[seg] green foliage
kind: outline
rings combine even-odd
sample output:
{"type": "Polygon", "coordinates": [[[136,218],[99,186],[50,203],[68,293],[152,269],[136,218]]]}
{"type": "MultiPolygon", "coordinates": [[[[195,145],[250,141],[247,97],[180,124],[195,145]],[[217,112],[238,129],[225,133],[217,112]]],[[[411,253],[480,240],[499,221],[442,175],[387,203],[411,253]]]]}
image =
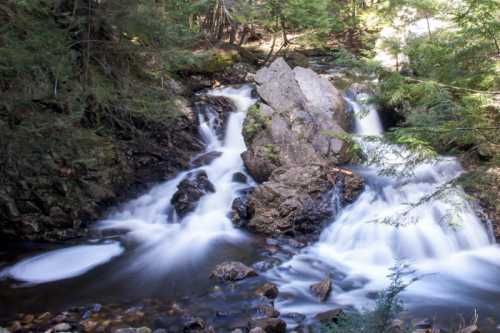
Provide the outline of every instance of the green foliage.
{"type": "Polygon", "coordinates": [[[249,108],[244,124],[243,129],[243,135],[247,143],[251,143],[257,134],[265,130],[271,126],[271,118],[263,113],[260,109],[259,105],[255,104],[249,108]]]}
{"type": "Polygon", "coordinates": [[[323,328],[322,333],[383,333],[390,332],[393,320],[398,319],[399,315],[404,311],[404,304],[399,295],[412,283],[418,279],[413,276],[415,272],[409,265],[402,262],[397,262],[395,266],[391,268],[391,272],[388,276],[391,281],[389,286],[378,295],[374,309],[370,311],[354,312],[348,313],[341,318],[338,323],[329,325],[323,328]]]}
{"type": "Polygon", "coordinates": [[[280,160],[279,155],[279,151],[274,145],[270,144],[263,145],[265,157],[271,161],[275,163],[279,163],[280,160]]]}

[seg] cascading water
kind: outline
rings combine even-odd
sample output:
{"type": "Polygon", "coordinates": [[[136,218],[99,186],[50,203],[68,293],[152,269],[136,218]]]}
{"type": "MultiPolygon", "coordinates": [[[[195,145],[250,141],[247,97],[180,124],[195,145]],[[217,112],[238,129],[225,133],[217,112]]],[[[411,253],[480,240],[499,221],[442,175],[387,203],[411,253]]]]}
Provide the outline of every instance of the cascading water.
{"type": "Polygon", "coordinates": [[[382,175],[381,171],[391,166],[397,174],[405,170],[404,165],[412,153],[400,147],[382,142],[383,129],[375,106],[367,103],[367,95],[359,94],[355,99],[347,99],[355,113],[355,128],[358,135],[358,142],[368,158],[382,153],[383,165],[377,164],[354,169],[365,178],[366,188],[356,202],[342,210],[329,227],[324,230],[319,241],[277,268],[268,273],[268,277],[279,285],[282,293],[276,305],[282,313],[297,312],[310,315],[341,306],[354,306],[360,309],[370,307],[376,294],[388,285],[390,269],[402,260],[411,265],[420,279],[409,287],[403,295],[410,307],[441,304],[447,306],[481,306],[493,314],[498,304],[485,302],[483,295],[489,293],[493,299],[500,297],[500,249],[493,241],[467,201],[461,188],[449,183],[461,174],[462,170],[459,163],[453,158],[440,157],[435,161],[418,165],[410,175],[382,175]],[[310,286],[330,275],[334,281],[331,295],[325,303],[320,303],[310,290],[310,286]],[[373,136],[378,136],[380,140],[373,140],[373,136]]]}
{"type": "Polygon", "coordinates": [[[146,194],[127,204],[124,208],[98,224],[99,229],[117,229],[125,232],[120,241],[107,241],[102,244],[84,245],[54,251],[26,259],[3,271],[1,275],[20,281],[31,283],[42,283],[64,279],[80,275],[122,254],[126,247],[128,252],[127,263],[118,268],[122,272],[150,275],[165,273],[187,262],[192,263],[207,256],[211,245],[218,242],[240,242],[246,237],[239,231],[234,229],[228,216],[232,202],[239,192],[252,184],[235,183],[232,179],[234,173],[239,172],[245,173],[243,163],[240,156],[246,149],[242,134],[242,126],[246,111],[255,101],[251,96],[251,87],[244,86],[240,88],[225,88],[212,91],[208,94],[228,97],[236,103],[237,111],[229,116],[224,141],[219,140],[214,128],[214,119],[210,114],[200,117],[200,135],[206,141],[207,151],[217,151],[222,154],[208,165],[191,170],[190,172],[205,171],[209,180],[215,186],[215,192],[207,194],[201,198],[195,210],[178,223],[170,203],[179,183],[187,176],[188,172],[182,172],[172,180],[156,187],[146,194]]]}

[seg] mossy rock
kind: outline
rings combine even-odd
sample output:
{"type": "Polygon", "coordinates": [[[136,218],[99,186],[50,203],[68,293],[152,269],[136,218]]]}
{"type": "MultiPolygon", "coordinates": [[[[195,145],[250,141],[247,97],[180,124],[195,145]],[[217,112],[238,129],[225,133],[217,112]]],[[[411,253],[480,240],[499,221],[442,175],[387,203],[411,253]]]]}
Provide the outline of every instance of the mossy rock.
{"type": "Polygon", "coordinates": [[[246,118],[243,125],[243,135],[246,143],[249,145],[251,144],[256,135],[265,130],[271,126],[272,122],[271,118],[263,113],[258,104],[254,105],[248,110],[246,118]]]}

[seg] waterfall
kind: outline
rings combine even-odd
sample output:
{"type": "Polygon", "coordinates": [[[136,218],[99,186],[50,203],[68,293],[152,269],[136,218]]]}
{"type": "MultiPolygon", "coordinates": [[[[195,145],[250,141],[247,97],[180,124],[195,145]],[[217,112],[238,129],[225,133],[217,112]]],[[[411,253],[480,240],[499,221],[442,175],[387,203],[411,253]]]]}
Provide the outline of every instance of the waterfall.
{"type": "Polygon", "coordinates": [[[434,161],[417,165],[411,174],[381,175],[382,168],[394,165],[396,172],[404,170],[404,162],[412,153],[404,148],[383,142],[381,123],[375,106],[368,104],[366,96],[361,94],[352,99],[346,98],[355,113],[355,126],[358,142],[366,155],[382,154],[383,166],[376,164],[356,167],[355,170],[365,178],[366,188],[355,202],[341,211],[324,231],[317,242],[277,268],[270,271],[267,276],[279,285],[281,291],[285,296],[278,299],[277,306],[282,313],[297,312],[311,315],[337,306],[354,306],[361,310],[373,303],[374,296],[388,285],[387,275],[397,262],[404,261],[412,266],[420,280],[411,285],[404,294],[411,306],[411,299],[430,300],[431,304],[452,302],[476,306],[478,301],[471,290],[500,293],[500,251],[498,246],[492,242],[485,227],[474,212],[461,188],[450,184],[462,171],[460,164],[453,158],[439,157],[434,161]],[[310,286],[331,274],[333,278],[333,288],[330,298],[323,304],[310,292],[310,286]],[[368,140],[367,136],[379,136],[380,140],[368,140]]]}
{"type": "Polygon", "coordinates": [[[126,248],[131,254],[125,269],[132,272],[163,273],[171,270],[183,262],[201,260],[210,252],[211,245],[216,242],[238,242],[245,238],[244,234],[233,227],[228,215],[233,200],[238,196],[238,192],[252,185],[233,182],[234,172],[245,172],[241,155],[246,149],[242,133],[242,126],[246,111],[256,101],[251,96],[251,87],[245,86],[239,88],[221,88],[208,93],[212,95],[229,97],[236,105],[238,109],[229,116],[225,137],[222,141],[217,137],[214,127],[215,120],[213,115],[200,115],[200,135],[207,145],[207,152],[217,150],[221,155],[208,165],[190,170],[190,172],[204,170],[215,188],[215,192],[204,195],[199,202],[195,210],[178,223],[170,202],[179,184],[189,172],[182,172],[173,179],[153,188],[149,192],[130,202],[117,212],[97,224],[100,230],[118,230],[124,233],[119,241],[102,241],[97,244],[82,245],[53,251],[26,259],[0,273],[13,279],[30,283],[41,283],[59,280],[80,275],[122,254],[126,248]]]}

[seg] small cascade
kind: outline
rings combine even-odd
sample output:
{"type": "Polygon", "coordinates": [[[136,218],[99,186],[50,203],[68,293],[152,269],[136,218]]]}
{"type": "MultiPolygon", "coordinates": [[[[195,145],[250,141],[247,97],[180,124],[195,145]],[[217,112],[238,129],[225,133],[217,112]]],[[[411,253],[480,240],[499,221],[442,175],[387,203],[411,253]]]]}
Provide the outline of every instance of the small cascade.
{"type": "Polygon", "coordinates": [[[124,243],[128,252],[127,262],[123,270],[134,273],[159,274],[167,272],[186,262],[193,263],[204,258],[210,250],[212,244],[219,242],[238,242],[247,237],[233,227],[228,215],[233,200],[238,196],[238,192],[252,185],[237,183],[232,180],[234,173],[238,172],[245,173],[243,162],[240,156],[246,149],[242,133],[242,127],[246,111],[256,101],[251,96],[251,87],[245,86],[239,88],[223,88],[212,91],[208,94],[230,98],[237,105],[237,110],[229,115],[224,141],[219,139],[214,128],[215,122],[215,115],[211,113],[200,114],[200,135],[207,145],[206,153],[215,150],[222,153],[209,164],[177,175],[174,179],[157,186],[142,196],[130,202],[117,212],[98,224],[100,230],[118,230],[124,233],[119,242],[115,241],[105,244],[85,245],[61,249],[26,259],[5,270],[2,274],[16,280],[32,283],[39,283],[60,280],[80,275],[110,260],[124,251],[124,243]],[[180,182],[191,172],[196,172],[201,170],[205,171],[216,192],[204,194],[195,210],[187,215],[180,221],[173,211],[171,200],[175,193],[180,182]],[[73,260],[75,252],[83,260],[73,260]]]}
{"type": "Polygon", "coordinates": [[[475,307],[482,301],[474,296],[486,292],[500,296],[500,275],[494,273],[500,273],[500,248],[492,242],[487,230],[468,202],[462,189],[450,183],[463,172],[460,165],[454,158],[440,157],[434,161],[418,165],[410,174],[398,175],[398,171],[403,171],[405,162],[412,153],[403,148],[383,141],[383,129],[375,106],[367,104],[368,96],[360,94],[354,99],[347,99],[355,114],[355,126],[358,142],[367,156],[382,154],[383,166],[377,164],[355,167],[356,171],[365,178],[366,187],[356,202],[342,210],[320,236],[320,240],[277,268],[268,272],[268,277],[279,285],[284,297],[277,299],[277,307],[282,313],[297,312],[311,315],[337,307],[352,306],[362,309],[372,304],[376,294],[387,286],[390,269],[402,261],[411,265],[420,279],[409,287],[404,295],[410,306],[427,302],[434,304],[460,304],[475,307]],[[310,286],[331,274],[333,278],[333,290],[328,300],[323,304],[311,293],[310,286]],[[380,171],[391,166],[396,170],[396,175],[385,175],[380,171]],[[373,136],[379,136],[381,140],[373,140],[373,136]]]}

